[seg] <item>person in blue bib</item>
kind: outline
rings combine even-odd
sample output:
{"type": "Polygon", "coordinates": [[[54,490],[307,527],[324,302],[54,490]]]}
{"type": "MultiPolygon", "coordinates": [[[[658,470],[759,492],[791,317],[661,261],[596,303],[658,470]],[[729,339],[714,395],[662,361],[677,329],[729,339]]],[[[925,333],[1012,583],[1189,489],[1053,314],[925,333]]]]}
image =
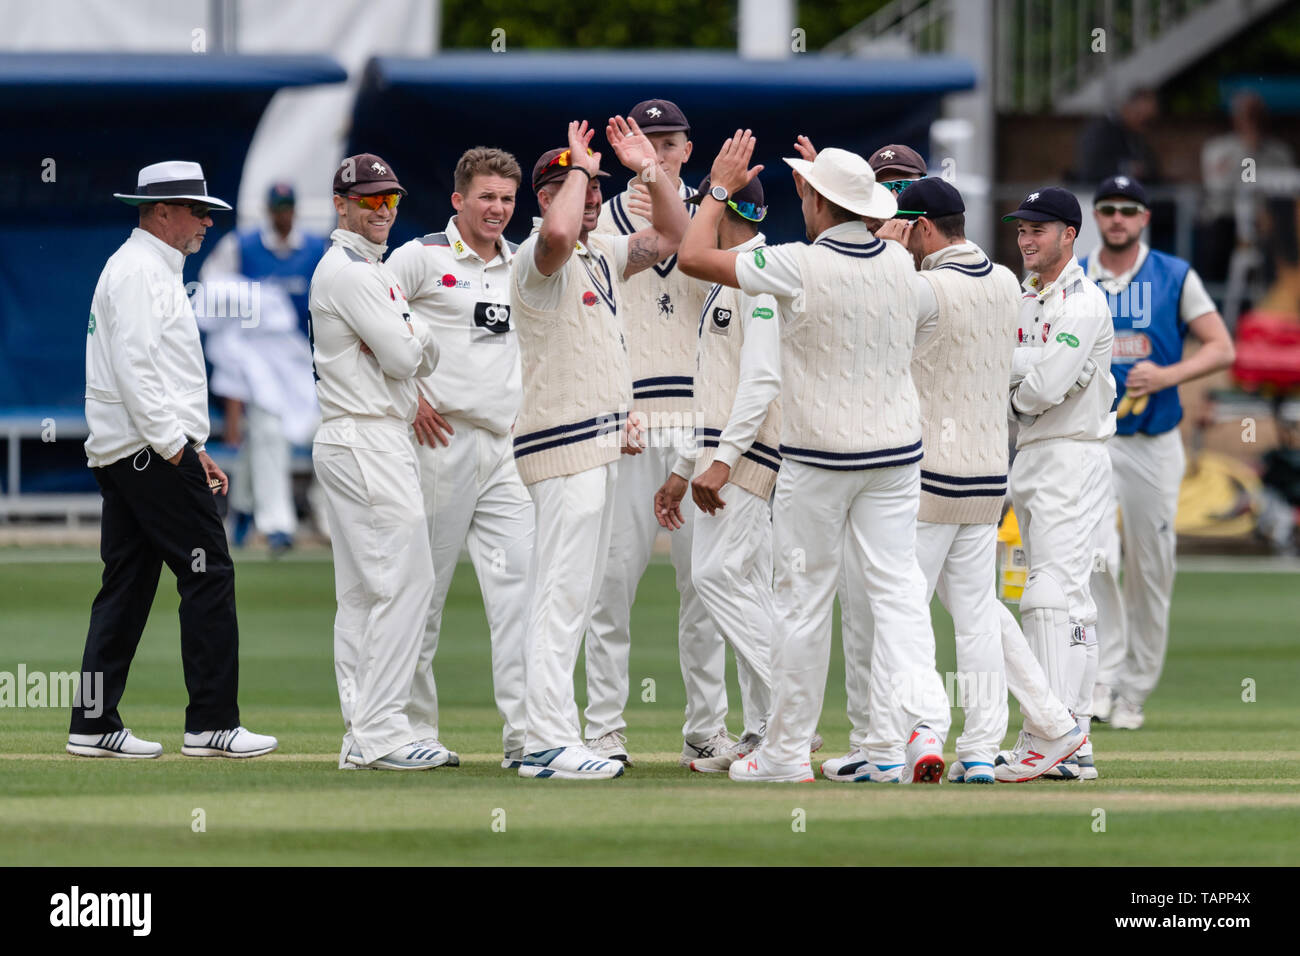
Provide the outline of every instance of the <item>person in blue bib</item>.
{"type": "Polygon", "coordinates": [[[311,276],[329,245],[326,238],[301,232],[295,225],[296,199],[292,184],[277,181],[267,192],[267,219],[263,225],[230,232],[222,238],[204,264],[200,276],[206,284],[234,277],[257,285],[258,322],[208,328],[210,344],[213,333],[235,333],[239,339],[208,350],[214,365],[213,390],[225,400],[226,443],[239,447],[239,457],[232,471],[231,509],[233,513],[232,541],[242,547],[253,525],[266,536],[273,555],[291,548],[297,525],[292,493],[290,445],[310,443],[314,429],[301,413],[312,403],[310,394],[297,394],[305,386],[293,372],[309,357],[310,319],[308,295],[311,276]],[[297,382],[299,390],[290,389],[288,382],[297,382]]]}
{"type": "Polygon", "coordinates": [[[1133,177],[1113,176],[1103,181],[1095,192],[1094,215],[1103,242],[1080,264],[1107,295],[1115,326],[1111,370],[1117,386],[1117,432],[1108,442],[1115,491],[1103,529],[1104,566],[1095,563],[1091,589],[1097,606],[1100,661],[1094,693],[1093,716],[1117,729],[1140,729],[1144,704],[1159,680],[1167,647],[1169,610],[1175,574],[1176,509],[1186,459],[1178,427],[1183,415],[1177,386],[1230,366],[1235,350],[1223,321],[1195,271],[1185,260],[1151,249],[1140,239],[1151,218],[1145,188],[1133,177]],[[1184,359],[1184,344],[1189,332],[1201,346],[1184,359]],[[1116,508],[1122,515],[1122,534],[1117,527],[1116,508]],[[1120,585],[1121,549],[1125,574],[1120,585]]]}

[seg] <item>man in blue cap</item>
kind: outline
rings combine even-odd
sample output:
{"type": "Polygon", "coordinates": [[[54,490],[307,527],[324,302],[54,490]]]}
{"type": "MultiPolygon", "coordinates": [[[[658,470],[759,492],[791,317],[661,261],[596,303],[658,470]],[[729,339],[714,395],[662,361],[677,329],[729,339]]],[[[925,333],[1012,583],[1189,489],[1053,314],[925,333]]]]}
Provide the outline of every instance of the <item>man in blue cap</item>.
{"type": "Polygon", "coordinates": [[[240,450],[232,474],[233,542],[242,547],[252,525],[265,535],[274,555],[291,548],[297,524],[291,481],[291,444],[309,444],[314,433],[315,403],[309,387],[300,395],[294,393],[292,383],[301,379],[301,367],[310,361],[308,294],[311,276],[329,244],[323,237],[306,234],[295,228],[296,197],[292,184],[276,181],[267,191],[267,222],[261,226],[232,231],[222,238],[203,265],[199,278],[209,286],[225,278],[253,284],[258,294],[244,296],[257,304],[256,322],[204,323],[209,336],[209,357],[214,364],[213,389],[225,399],[225,440],[240,450]],[[302,422],[304,409],[312,413],[302,422]]]}
{"type": "Polygon", "coordinates": [[[1144,186],[1132,177],[1112,176],[1098,186],[1093,211],[1102,242],[1080,265],[1108,295],[1115,335],[1112,369],[1119,394],[1116,434],[1107,444],[1113,469],[1114,491],[1103,527],[1107,561],[1091,578],[1101,632],[1100,661],[1094,693],[1094,716],[1118,729],[1139,730],[1144,722],[1142,705],[1159,680],[1168,640],[1168,618],[1175,573],[1175,517],[1185,458],[1178,427],[1182,414],[1177,385],[1228,367],[1235,357],[1231,337],[1197,274],[1186,261],[1148,248],[1140,237],[1152,218],[1144,186]],[[1125,579],[1120,589],[1121,534],[1115,519],[1116,507],[1123,513],[1122,546],[1125,579]],[[1182,358],[1188,332],[1201,344],[1190,357],[1182,358]]]}

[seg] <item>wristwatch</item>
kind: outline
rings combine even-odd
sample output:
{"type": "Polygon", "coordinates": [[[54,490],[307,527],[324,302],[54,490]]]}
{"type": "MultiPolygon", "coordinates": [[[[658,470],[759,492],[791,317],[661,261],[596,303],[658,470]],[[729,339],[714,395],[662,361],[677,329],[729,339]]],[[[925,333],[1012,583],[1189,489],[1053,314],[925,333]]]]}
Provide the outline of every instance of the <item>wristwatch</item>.
{"type": "Polygon", "coordinates": [[[710,196],[721,203],[726,203],[730,197],[726,189],[719,185],[714,185],[710,190],[710,196]]]}

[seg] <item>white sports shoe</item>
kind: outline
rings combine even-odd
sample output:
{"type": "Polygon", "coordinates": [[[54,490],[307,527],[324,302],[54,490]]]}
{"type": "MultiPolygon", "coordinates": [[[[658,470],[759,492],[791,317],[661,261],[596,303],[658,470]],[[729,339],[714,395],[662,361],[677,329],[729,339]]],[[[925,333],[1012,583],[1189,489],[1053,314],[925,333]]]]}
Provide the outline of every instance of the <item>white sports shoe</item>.
{"type": "Polygon", "coordinates": [[[269,754],[279,748],[276,737],[256,734],[240,726],[230,729],[191,733],[185,732],[181,751],[182,755],[194,757],[215,757],[248,758],[269,754]]]}
{"type": "Polygon", "coordinates": [[[691,761],[689,766],[692,771],[703,773],[720,773],[728,771],[732,763],[754,752],[759,747],[763,738],[757,734],[750,733],[733,742],[719,754],[710,758],[699,758],[691,761]]]}
{"type": "Polygon", "coordinates": [[[861,770],[869,761],[864,751],[860,749],[856,749],[840,757],[829,759],[823,762],[820,769],[822,776],[829,780],[840,782],[852,782],[861,770]]]}
{"type": "Polygon", "coordinates": [[[69,734],[66,750],[69,754],[90,757],[149,759],[160,757],[164,749],[160,743],[143,740],[134,736],[129,728],[102,734],[69,734]]]}
{"type": "Polygon", "coordinates": [[[728,773],[732,780],[746,782],[815,782],[810,762],[793,765],[769,765],[763,759],[763,750],[760,748],[747,756],[736,760],[729,766],[728,773]]]}
{"type": "Polygon", "coordinates": [[[624,773],[624,766],[620,761],[602,758],[584,746],[575,745],[524,755],[517,772],[522,777],[588,780],[617,778],[624,773]]]}
{"type": "Polygon", "coordinates": [[[625,736],[617,732],[611,732],[597,738],[586,740],[584,745],[597,756],[620,761],[627,767],[632,767],[627,750],[625,736]]]}
{"type": "Polygon", "coordinates": [[[1095,684],[1092,700],[1092,718],[1102,722],[1109,722],[1116,699],[1115,694],[1111,688],[1102,684],[1095,684]]]}
{"type": "Polygon", "coordinates": [[[504,753],[501,765],[502,769],[517,769],[520,765],[522,761],[522,749],[516,749],[504,753]]]}
{"type": "Polygon", "coordinates": [[[928,783],[939,784],[942,780],[945,765],[942,754],[943,743],[931,729],[923,725],[914,730],[907,744],[904,766],[899,783],[928,783]]]}
{"type": "Polygon", "coordinates": [[[448,755],[448,759],[444,765],[451,767],[460,767],[460,760],[459,756],[456,752],[451,750],[435,738],[426,738],[416,742],[418,744],[429,749],[445,751],[448,755]]]}
{"type": "Polygon", "coordinates": [[[683,768],[690,767],[692,760],[714,758],[733,746],[736,742],[736,738],[731,735],[723,728],[705,740],[697,742],[685,740],[679,763],[683,768]]]}
{"type": "Polygon", "coordinates": [[[1144,723],[1144,716],[1142,707],[1131,703],[1120,696],[1115,702],[1109,721],[1112,728],[1120,730],[1136,730],[1141,729],[1144,723]]]}
{"type": "Polygon", "coordinates": [[[858,768],[856,776],[851,779],[853,783],[888,783],[895,784],[900,783],[904,764],[894,764],[878,765],[871,762],[865,762],[858,768]]]}
{"type": "Polygon", "coordinates": [[[994,772],[994,766],[992,762],[968,760],[958,760],[953,763],[949,770],[948,779],[950,783],[983,784],[991,784],[995,783],[994,772]]]}
{"type": "Polygon", "coordinates": [[[346,758],[347,762],[364,769],[395,771],[420,771],[434,769],[448,764],[452,752],[440,747],[436,749],[429,746],[424,742],[411,742],[366,764],[358,746],[354,744],[346,758]]]}
{"type": "Polygon", "coordinates": [[[1036,779],[1071,756],[1086,742],[1086,737],[1076,725],[1064,735],[1053,739],[1041,738],[1022,730],[1013,750],[999,754],[995,761],[994,776],[998,782],[1018,783],[1036,779]]]}

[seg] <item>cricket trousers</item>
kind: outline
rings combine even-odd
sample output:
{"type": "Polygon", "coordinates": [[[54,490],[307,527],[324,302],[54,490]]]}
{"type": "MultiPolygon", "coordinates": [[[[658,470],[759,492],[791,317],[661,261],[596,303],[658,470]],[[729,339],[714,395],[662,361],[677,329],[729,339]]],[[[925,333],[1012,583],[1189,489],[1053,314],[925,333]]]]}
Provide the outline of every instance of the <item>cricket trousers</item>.
{"type": "Polygon", "coordinates": [[[439,738],[438,697],[432,664],[439,644],[443,611],[462,548],[466,547],[477,578],[489,627],[494,694],[503,725],[503,750],[508,753],[524,747],[525,639],[528,622],[528,576],[534,540],[534,505],[517,472],[510,435],[499,435],[458,418],[446,418],[454,430],[448,446],[413,444],[419,465],[434,575],[434,588],[407,714],[417,738],[439,738]]]}
{"type": "MultiPolygon", "coordinates": [[[[832,608],[845,552],[856,552],[864,578],[846,583],[863,588],[876,625],[869,693],[895,699],[912,726],[924,724],[945,740],[950,722],[948,702],[934,664],[934,644],[924,578],[915,558],[916,518],[919,501],[919,464],[855,471],[821,469],[784,459],[773,498],[773,537],[776,611],[780,629],[772,651],[773,700],[764,755],[774,765],[802,764],[809,761],[809,745],[821,713],[829,661],[832,608]]],[[[872,723],[867,748],[902,750],[905,740],[892,741],[872,723]]]]}
{"type": "Polygon", "coordinates": [[[1093,685],[1097,670],[1097,611],[1090,590],[1091,573],[1100,556],[1100,531],[1111,492],[1111,463],[1104,442],[1059,439],[1032,443],[1018,451],[1010,473],[1010,489],[1030,568],[1021,602],[1021,623],[1025,637],[1046,675],[1049,688],[1083,721],[1090,717],[1093,685]]]}
{"type": "MultiPolygon", "coordinates": [[[[625,710],[629,694],[630,618],[637,587],[649,563],[659,527],[653,508],[654,495],[672,473],[682,443],[695,441],[691,429],[650,429],[646,434],[647,448],[636,456],[623,456],[618,465],[618,482],[614,496],[614,523],[606,566],[586,640],[586,658],[588,701],[585,712],[587,740],[626,729],[625,710]]],[[[727,709],[725,677],[725,646],[692,582],[691,560],[694,526],[698,515],[692,501],[684,500],[681,509],[685,525],[670,533],[671,557],[680,598],[678,639],[680,666],[686,693],[684,739],[695,742],[704,740],[725,728],[727,709]]]]}
{"type": "Polygon", "coordinates": [[[1175,576],[1176,536],[1175,523],[1179,491],[1186,463],[1181,434],[1175,429],[1158,435],[1116,435],[1106,442],[1113,470],[1113,490],[1101,530],[1107,566],[1092,576],[1092,591],[1097,606],[1100,659],[1097,684],[1113,688],[1120,697],[1140,707],[1158,683],[1167,650],[1170,607],[1175,576]],[[1122,514],[1123,530],[1116,526],[1116,506],[1122,514]]]}
{"type": "Polygon", "coordinates": [[[772,582],[772,517],[769,503],[743,488],[727,482],[718,493],[726,506],[711,516],[703,513],[696,514],[691,558],[693,583],[717,630],[734,652],[741,695],[744,727],[743,734],[764,735],[770,706],[771,684],[770,653],[776,621],[772,582]]]}
{"type": "Polygon", "coordinates": [[[345,731],[338,766],[345,769],[348,752],[355,743],[367,763],[418,740],[407,714],[435,581],[417,465],[406,422],[393,419],[338,418],[322,423],[313,446],[314,470],[323,490],[326,513],[331,531],[338,607],[334,627],[334,660],[345,731]]]}
{"type": "Polygon", "coordinates": [[[297,531],[297,518],[293,500],[291,466],[291,446],[283,431],[280,419],[269,411],[252,404],[246,404],[246,433],[230,478],[230,508],[235,511],[252,514],[257,529],[264,534],[283,533],[291,536],[297,531]]]}
{"type": "Polygon", "coordinates": [[[605,570],[613,524],[613,505],[618,472],[623,462],[617,461],[576,474],[546,479],[527,486],[535,507],[535,540],[530,572],[529,625],[526,640],[525,755],[556,748],[583,744],[574,691],[574,670],[605,570]]]}
{"type": "Polygon", "coordinates": [[[189,700],[184,717],[187,733],[234,728],[240,724],[238,704],[238,638],[233,569],[224,529],[199,456],[188,443],[174,466],[147,447],[110,465],[91,469],[102,494],[100,553],[104,564],[101,587],[93,603],[81,669],[83,676],[102,674],[102,701],[79,700],[71,715],[70,734],[100,734],[124,729],[118,710],[127,682],[129,669],[152,608],[163,563],[177,576],[182,664],[189,700]]]}

